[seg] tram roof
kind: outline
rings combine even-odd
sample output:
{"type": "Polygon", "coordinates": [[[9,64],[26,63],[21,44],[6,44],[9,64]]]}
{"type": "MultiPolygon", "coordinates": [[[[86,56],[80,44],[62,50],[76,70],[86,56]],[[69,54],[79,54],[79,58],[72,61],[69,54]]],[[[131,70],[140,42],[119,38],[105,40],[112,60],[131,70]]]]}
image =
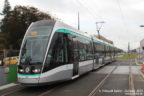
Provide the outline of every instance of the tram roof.
{"type": "Polygon", "coordinates": [[[92,37],[94,42],[103,43],[103,45],[106,45],[117,48],[115,46],[109,43],[102,40],[97,39],[96,37],[88,32],[86,33],[82,31],[72,27],[73,26],[70,26],[62,22],[58,21],[56,21],[56,26],[57,26],[61,29],[65,29],[70,31],[73,32],[74,32],[83,36],[87,37],[92,40],[92,37]]]}
{"type": "Polygon", "coordinates": [[[93,35],[88,32],[87,33],[72,27],[73,26],[70,26],[61,21],[47,20],[42,20],[34,22],[35,23],[45,24],[44,23],[47,25],[47,23],[55,23],[53,31],[54,30],[55,31],[59,29],[67,30],[72,33],[75,33],[80,36],[80,35],[86,37],[86,38],[95,42],[101,43],[101,44],[109,46],[116,48],[115,46],[109,43],[102,40],[100,40],[93,35]]]}

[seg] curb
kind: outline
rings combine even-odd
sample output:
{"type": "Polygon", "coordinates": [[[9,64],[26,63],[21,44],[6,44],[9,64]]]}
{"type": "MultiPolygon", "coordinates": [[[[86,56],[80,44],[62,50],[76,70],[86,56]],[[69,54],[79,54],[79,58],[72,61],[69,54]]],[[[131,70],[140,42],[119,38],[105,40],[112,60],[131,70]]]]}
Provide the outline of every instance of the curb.
{"type": "Polygon", "coordinates": [[[18,85],[19,84],[11,83],[9,84],[5,84],[7,85],[0,86],[0,91],[8,88],[11,87],[18,85]]]}
{"type": "MultiPolygon", "coordinates": [[[[138,71],[144,80],[144,75],[137,67],[138,71]]],[[[135,62],[137,66],[141,66],[141,65],[137,63],[137,59],[135,59],[135,62]]]]}

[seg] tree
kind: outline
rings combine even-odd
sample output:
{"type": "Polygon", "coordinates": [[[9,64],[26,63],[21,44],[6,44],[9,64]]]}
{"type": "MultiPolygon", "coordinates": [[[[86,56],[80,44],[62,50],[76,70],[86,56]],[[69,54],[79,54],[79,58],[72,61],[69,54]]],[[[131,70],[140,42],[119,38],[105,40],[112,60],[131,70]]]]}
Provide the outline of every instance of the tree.
{"type": "Polygon", "coordinates": [[[5,0],[3,12],[4,15],[6,15],[10,13],[11,7],[8,1],[9,0],[5,0]]]}
{"type": "Polygon", "coordinates": [[[5,16],[4,17],[2,20],[0,28],[1,28],[1,32],[5,32],[4,33],[8,32],[7,27],[6,29],[7,23],[9,20],[11,12],[11,7],[8,1],[9,0],[5,0],[4,4],[4,8],[1,15],[5,16]]]}
{"type": "Polygon", "coordinates": [[[6,49],[8,46],[7,40],[8,36],[7,38],[8,35],[4,34],[1,34],[0,37],[0,49],[6,49]]]}
{"type": "Polygon", "coordinates": [[[39,20],[50,19],[54,19],[50,14],[39,11],[37,8],[25,6],[15,6],[15,7],[10,13],[8,21],[4,22],[6,21],[2,21],[3,27],[4,29],[1,31],[4,33],[8,35],[9,35],[7,39],[7,41],[8,45],[13,46],[14,49],[19,49],[21,44],[21,42],[26,31],[28,27],[31,23],[39,20]]]}

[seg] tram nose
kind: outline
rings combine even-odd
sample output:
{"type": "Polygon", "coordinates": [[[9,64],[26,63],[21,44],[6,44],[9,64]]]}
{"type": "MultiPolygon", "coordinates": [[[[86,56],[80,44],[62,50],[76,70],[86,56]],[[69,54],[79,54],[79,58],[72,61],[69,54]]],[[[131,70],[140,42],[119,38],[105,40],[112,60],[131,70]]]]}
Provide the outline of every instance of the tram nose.
{"type": "Polygon", "coordinates": [[[18,66],[18,82],[20,83],[27,84],[31,84],[29,85],[34,84],[38,84],[39,80],[39,78],[41,71],[41,66],[27,65],[22,65],[18,66]]]}
{"type": "Polygon", "coordinates": [[[18,82],[24,84],[29,85],[33,85],[34,84],[35,85],[39,83],[39,75],[30,75],[18,74],[18,82]]]}

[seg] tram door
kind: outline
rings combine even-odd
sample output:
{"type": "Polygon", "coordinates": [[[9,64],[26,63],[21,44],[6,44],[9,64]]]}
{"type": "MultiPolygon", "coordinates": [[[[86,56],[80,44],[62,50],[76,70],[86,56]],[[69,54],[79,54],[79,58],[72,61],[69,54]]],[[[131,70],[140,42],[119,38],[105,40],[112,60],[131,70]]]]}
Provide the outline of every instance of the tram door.
{"type": "Polygon", "coordinates": [[[73,39],[73,57],[74,61],[73,66],[73,76],[74,76],[78,75],[79,69],[79,59],[78,46],[78,42],[74,40],[76,39],[73,39]]]}

